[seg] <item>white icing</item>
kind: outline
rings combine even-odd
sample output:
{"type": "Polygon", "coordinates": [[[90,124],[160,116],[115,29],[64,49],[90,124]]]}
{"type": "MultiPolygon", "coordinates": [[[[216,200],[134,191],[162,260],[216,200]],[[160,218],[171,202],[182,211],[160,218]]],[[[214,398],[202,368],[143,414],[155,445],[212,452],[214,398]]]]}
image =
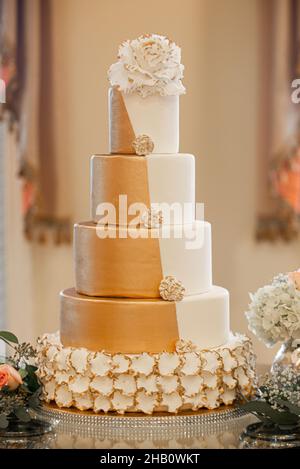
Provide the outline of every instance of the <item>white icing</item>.
{"type": "Polygon", "coordinates": [[[184,363],[181,369],[181,373],[185,375],[193,375],[197,373],[198,372],[201,365],[200,359],[198,355],[194,352],[184,353],[184,363]]]}
{"type": "Polygon", "coordinates": [[[148,394],[144,391],[139,391],[136,398],[137,400],[138,405],[142,412],[147,413],[145,414],[150,414],[154,411],[153,410],[157,404],[157,398],[155,394],[154,395],[150,395],[148,394]]]}
{"type": "MultiPolygon", "coordinates": [[[[224,344],[228,341],[230,332],[229,317],[229,295],[227,290],[220,287],[214,286],[209,292],[198,295],[185,297],[183,301],[176,303],[176,311],[179,334],[180,338],[189,341],[191,341],[202,349],[211,348],[224,344]]],[[[206,369],[213,372],[219,365],[216,355],[210,353],[204,358],[209,362],[203,366],[206,369]]],[[[190,275],[194,272],[191,270],[190,275]]]]}
{"type": "Polygon", "coordinates": [[[75,395],[74,399],[75,403],[75,406],[80,410],[87,410],[93,408],[93,402],[92,395],[88,392],[78,395],[75,395]]]}
{"type": "Polygon", "coordinates": [[[180,153],[173,154],[152,154],[146,156],[150,203],[156,208],[162,211],[163,221],[164,224],[178,224],[193,223],[195,220],[195,160],[193,155],[180,153]],[[168,207],[175,207],[172,211],[168,207]]]}
{"type": "MultiPolygon", "coordinates": [[[[150,137],[154,144],[154,148],[153,153],[178,153],[179,149],[179,96],[164,96],[156,95],[150,96],[145,99],[136,94],[128,94],[122,93],[123,98],[130,122],[136,137],[143,134],[150,137]]],[[[109,113],[113,119],[111,112],[109,113]]]]}
{"type": "Polygon", "coordinates": [[[215,374],[209,372],[203,371],[202,373],[203,383],[207,388],[211,389],[215,389],[218,385],[218,376],[215,374]]]}
{"type": "Polygon", "coordinates": [[[113,361],[114,371],[117,373],[124,373],[128,371],[130,364],[130,360],[126,357],[123,355],[115,355],[112,360],[113,361]]]}

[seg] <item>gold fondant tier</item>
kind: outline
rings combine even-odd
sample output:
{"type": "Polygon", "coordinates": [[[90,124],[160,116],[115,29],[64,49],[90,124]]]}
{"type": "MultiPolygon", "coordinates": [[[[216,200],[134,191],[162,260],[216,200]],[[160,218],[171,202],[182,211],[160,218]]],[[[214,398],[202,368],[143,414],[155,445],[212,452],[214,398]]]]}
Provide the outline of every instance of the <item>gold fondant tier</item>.
{"type": "MultiPolygon", "coordinates": [[[[107,237],[101,238],[105,230],[110,230],[109,227],[98,226],[90,222],[75,224],[74,231],[74,248],[76,289],[79,293],[92,296],[142,298],[159,298],[159,285],[163,276],[162,271],[159,244],[159,240],[151,237],[143,238],[132,238],[124,231],[125,238],[121,238],[119,230],[116,238],[107,237]]],[[[118,230],[118,228],[111,228],[111,230],[118,230]]]]}
{"type": "Polygon", "coordinates": [[[176,307],[174,302],[168,302],[161,300],[148,300],[89,297],[79,294],[72,288],[61,292],[61,339],[64,346],[69,347],[82,347],[92,350],[99,351],[103,350],[113,353],[135,353],[148,352],[155,353],[165,351],[174,351],[176,342],[179,338],[176,314],[176,307]]]}
{"type": "MultiPolygon", "coordinates": [[[[115,209],[115,217],[108,223],[119,225],[127,225],[137,216],[129,214],[127,208],[136,204],[143,204],[146,208],[150,207],[150,200],[148,184],[147,165],[146,159],[140,156],[112,155],[94,155],[91,159],[91,218],[100,223],[107,209],[109,203],[115,209]],[[127,196],[120,202],[119,196],[127,196]]],[[[107,221],[103,219],[102,223],[106,225],[107,221]]]]}

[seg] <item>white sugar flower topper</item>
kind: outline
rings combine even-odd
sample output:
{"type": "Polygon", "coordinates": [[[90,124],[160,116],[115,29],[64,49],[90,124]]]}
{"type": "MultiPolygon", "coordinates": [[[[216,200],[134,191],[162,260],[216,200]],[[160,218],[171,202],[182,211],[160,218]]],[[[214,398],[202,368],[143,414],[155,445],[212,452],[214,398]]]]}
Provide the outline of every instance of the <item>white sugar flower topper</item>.
{"type": "Polygon", "coordinates": [[[108,72],[109,81],[112,86],[117,86],[119,90],[125,93],[131,93],[135,92],[144,97],[151,95],[158,94],[162,96],[175,95],[179,95],[185,93],[185,88],[182,83],[183,73],[184,67],[181,63],[181,49],[174,42],[170,41],[167,37],[155,34],[141,36],[137,39],[125,41],[119,48],[118,57],[118,61],[111,66],[108,72]]]}

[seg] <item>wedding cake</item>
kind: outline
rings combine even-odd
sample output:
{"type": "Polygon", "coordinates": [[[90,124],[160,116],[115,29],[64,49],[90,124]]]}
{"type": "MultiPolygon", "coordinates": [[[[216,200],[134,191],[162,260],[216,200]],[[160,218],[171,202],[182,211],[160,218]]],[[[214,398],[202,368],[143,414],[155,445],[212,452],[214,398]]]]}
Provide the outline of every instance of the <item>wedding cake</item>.
{"type": "Polygon", "coordinates": [[[70,407],[97,412],[141,412],[149,414],[159,411],[174,413],[183,410],[211,409],[234,402],[239,389],[247,396],[252,392],[255,366],[251,343],[246,336],[231,334],[229,319],[229,295],[227,290],[212,284],[211,227],[207,221],[195,219],[195,161],[193,155],[179,153],[179,96],[185,92],[180,48],[164,36],[147,35],[121,44],[117,62],[110,67],[108,75],[111,87],[108,95],[109,117],[109,153],[91,157],[91,221],[76,224],[74,228],[75,287],[61,292],[60,333],[43,335],[39,340],[39,376],[43,385],[43,399],[65,408],[70,407]]]}

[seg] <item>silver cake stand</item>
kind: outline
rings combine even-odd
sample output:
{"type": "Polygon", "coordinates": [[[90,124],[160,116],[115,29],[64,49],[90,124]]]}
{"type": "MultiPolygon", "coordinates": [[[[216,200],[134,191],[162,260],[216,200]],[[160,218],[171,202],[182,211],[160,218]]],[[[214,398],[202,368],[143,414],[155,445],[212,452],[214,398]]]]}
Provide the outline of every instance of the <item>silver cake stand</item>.
{"type": "Polygon", "coordinates": [[[195,412],[182,412],[177,414],[159,413],[149,416],[142,414],[135,413],[122,415],[116,413],[102,414],[96,414],[90,411],[79,411],[75,409],[60,409],[53,405],[44,405],[38,409],[38,416],[56,425],[57,431],[62,433],[77,434],[86,437],[108,438],[112,439],[121,437],[132,440],[139,440],[147,438],[155,439],[188,438],[205,436],[228,431],[239,428],[241,432],[248,423],[249,416],[240,408],[232,406],[223,406],[214,410],[202,410],[195,412]]]}

